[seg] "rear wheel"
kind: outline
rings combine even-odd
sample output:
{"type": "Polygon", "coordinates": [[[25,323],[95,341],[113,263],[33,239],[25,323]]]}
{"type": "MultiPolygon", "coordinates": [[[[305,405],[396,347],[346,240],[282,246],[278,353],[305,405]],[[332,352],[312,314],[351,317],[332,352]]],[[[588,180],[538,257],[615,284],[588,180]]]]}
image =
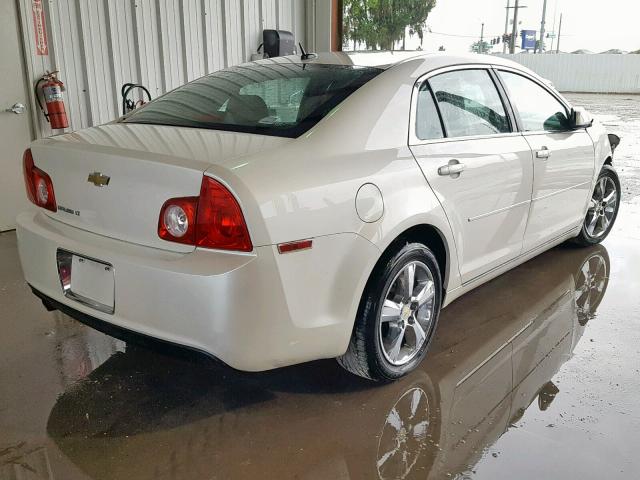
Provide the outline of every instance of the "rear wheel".
{"type": "Polygon", "coordinates": [[[348,350],[338,361],[347,370],[357,375],[374,380],[387,381],[399,378],[415,369],[425,356],[437,324],[442,298],[441,274],[435,257],[429,248],[419,243],[408,243],[387,258],[374,272],[364,292],[348,350]]]}
{"type": "Polygon", "coordinates": [[[608,165],[604,165],[596,183],[583,224],[580,234],[571,242],[581,246],[589,246],[601,243],[611,231],[617,216],[621,197],[621,191],[619,179],[615,169],[608,165]]]}

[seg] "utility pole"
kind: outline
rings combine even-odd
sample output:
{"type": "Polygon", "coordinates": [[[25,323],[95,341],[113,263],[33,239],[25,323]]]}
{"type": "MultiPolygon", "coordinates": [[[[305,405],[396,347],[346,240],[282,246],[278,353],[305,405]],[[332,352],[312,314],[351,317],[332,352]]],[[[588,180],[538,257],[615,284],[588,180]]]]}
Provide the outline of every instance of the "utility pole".
{"type": "Polygon", "coordinates": [[[562,26],[562,14],[561,12],[560,16],[558,32],[558,35],[556,47],[556,54],[560,53],[560,42],[562,26]]]}
{"type": "Polygon", "coordinates": [[[481,28],[481,31],[479,49],[479,53],[485,53],[484,50],[484,25],[485,25],[483,21],[481,28]]]}
{"type": "Polygon", "coordinates": [[[551,36],[551,47],[550,49],[552,53],[554,50],[554,45],[556,36],[557,16],[557,2],[555,2],[554,10],[553,25],[553,30],[551,36]]]}
{"type": "Polygon", "coordinates": [[[504,53],[505,55],[507,46],[505,41],[507,37],[508,33],[509,19],[510,4],[510,0],[507,0],[506,13],[505,26],[503,42],[503,55],[504,53]]]}
{"type": "Polygon", "coordinates": [[[516,37],[517,39],[518,20],[519,0],[515,0],[513,25],[511,41],[510,42],[510,53],[515,55],[516,37]]]}
{"type": "Polygon", "coordinates": [[[547,0],[544,0],[543,5],[542,21],[541,22],[540,36],[539,53],[544,53],[545,47],[545,36],[544,38],[545,33],[546,13],[547,4],[547,0]]]}

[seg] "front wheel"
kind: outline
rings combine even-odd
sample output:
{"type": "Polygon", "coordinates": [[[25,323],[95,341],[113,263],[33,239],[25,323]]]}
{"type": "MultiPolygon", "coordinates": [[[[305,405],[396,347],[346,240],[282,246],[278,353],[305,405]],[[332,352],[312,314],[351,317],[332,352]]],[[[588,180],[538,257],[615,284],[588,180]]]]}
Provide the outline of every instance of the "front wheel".
{"type": "Polygon", "coordinates": [[[435,257],[429,248],[419,243],[407,243],[376,268],[364,292],[348,351],[337,360],[347,370],[357,375],[377,381],[387,381],[400,378],[416,368],[425,356],[437,324],[442,298],[441,274],[435,257]]]}
{"type": "Polygon", "coordinates": [[[621,189],[618,176],[614,168],[608,165],[604,165],[597,180],[582,227],[581,232],[572,242],[581,246],[589,246],[601,243],[611,231],[617,216],[619,208],[621,196],[621,189]]]}

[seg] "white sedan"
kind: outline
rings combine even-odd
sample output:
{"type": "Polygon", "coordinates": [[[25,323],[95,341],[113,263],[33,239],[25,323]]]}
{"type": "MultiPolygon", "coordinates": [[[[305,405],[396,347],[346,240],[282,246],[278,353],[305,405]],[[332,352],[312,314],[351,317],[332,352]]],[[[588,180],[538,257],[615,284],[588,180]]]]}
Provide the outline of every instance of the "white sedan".
{"type": "Polygon", "coordinates": [[[435,332],[440,309],[470,290],[567,239],[582,245],[598,244],[607,236],[617,215],[621,189],[611,161],[616,142],[583,109],[574,108],[544,80],[519,65],[497,57],[426,55],[401,60],[389,54],[333,54],[304,59],[294,56],[263,60],[216,72],[182,86],[113,123],[34,142],[23,156],[28,197],[38,208],[19,215],[17,235],[25,279],[46,305],[113,335],[150,337],[205,352],[240,370],[257,371],[333,356],[350,372],[375,380],[393,380],[416,368],[424,357],[435,332]]]}

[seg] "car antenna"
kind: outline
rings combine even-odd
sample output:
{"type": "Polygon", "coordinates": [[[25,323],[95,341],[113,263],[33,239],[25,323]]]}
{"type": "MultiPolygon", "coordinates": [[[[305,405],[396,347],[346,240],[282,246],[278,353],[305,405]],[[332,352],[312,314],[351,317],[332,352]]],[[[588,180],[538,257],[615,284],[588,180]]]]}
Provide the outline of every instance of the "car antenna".
{"type": "Polygon", "coordinates": [[[301,56],[301,60],[307,60],[317,58],[318,55],[315,53],[307,53],[302,45],[302,44],[300,41],[299,44],[300,50],[302,54],[301,56]]]}

